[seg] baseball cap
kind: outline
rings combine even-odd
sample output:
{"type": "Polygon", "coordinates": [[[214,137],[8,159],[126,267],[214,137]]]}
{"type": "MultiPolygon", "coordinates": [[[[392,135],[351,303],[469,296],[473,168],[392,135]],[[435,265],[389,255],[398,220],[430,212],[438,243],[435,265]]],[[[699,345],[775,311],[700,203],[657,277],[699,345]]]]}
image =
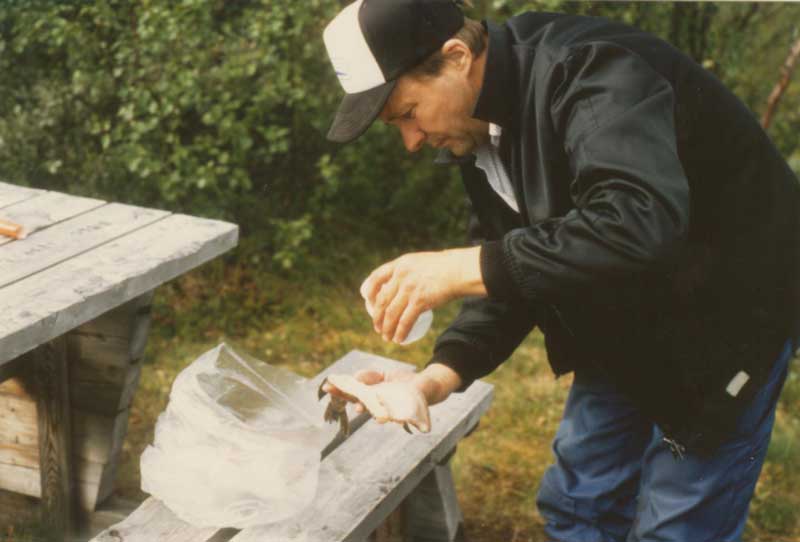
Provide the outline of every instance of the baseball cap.
{"type": "Polygon", "coordinates": [[[327,136],[329,140],[343,143],[351,141],[363,134],[381,111],[393,90],[398,77],[437,50],[463,26],[464,19],[459,0],[358,0],[343,9],[326,27],[323,36],[328,55],[345,93],[327,136]]]}

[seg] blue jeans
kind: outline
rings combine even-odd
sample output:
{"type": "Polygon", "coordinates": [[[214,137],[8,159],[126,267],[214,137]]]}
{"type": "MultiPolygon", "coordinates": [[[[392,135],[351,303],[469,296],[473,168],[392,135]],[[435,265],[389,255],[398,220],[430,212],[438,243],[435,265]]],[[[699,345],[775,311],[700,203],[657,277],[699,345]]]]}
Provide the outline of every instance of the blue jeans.
{"type": "Polygon", "coordinates": [[[767,450],[774,422],[777,400],[786,377],[793,350],[791,340],[786,345],[766,384],[739,420],[736,434],[712,458],[702,459],[689,453],[680,461],[675,459],[660,430],[643,419],[632,404],[596,375],[577,372],[553,446],[556,462],[544,474],[537,499],[540,512],[547,522],[545,530],[551,539],[561,542],[730,542],[739,540],[744,529],[749,505],[767,450]]]}

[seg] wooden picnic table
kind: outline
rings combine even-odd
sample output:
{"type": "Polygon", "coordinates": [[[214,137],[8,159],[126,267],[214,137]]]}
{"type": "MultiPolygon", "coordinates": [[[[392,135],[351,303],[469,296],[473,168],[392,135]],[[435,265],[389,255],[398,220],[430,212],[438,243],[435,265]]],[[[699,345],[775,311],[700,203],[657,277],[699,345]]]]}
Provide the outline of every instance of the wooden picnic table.
{"type": "Polygon", "coordinates": [[[0,182],[0,218],[24,225],[29,235],[20,241],[0,236],[0,382],[0,492],[39,497],[43,519],[59,532],[73,534],[84,517],[112,493],[115,474],[127,426],[129,409],[138,381],[150,318],[153,289],[236,246],[239,227],[230,223],[19,186],[0,182]]]}

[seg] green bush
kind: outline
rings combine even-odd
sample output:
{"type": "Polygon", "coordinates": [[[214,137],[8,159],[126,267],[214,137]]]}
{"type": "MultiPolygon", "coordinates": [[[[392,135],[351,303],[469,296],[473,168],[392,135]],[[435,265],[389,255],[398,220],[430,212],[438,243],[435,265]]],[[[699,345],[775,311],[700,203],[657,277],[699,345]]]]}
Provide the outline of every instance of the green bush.
{"type": "MultiPolygon", "coordinates": [[[[406,155],[398,136],[384,126],[374,126],[357,144],[341,146],[326,141],[324,136],[342,93],[330,67],[321,37],[324,26],[347,1],[325,0],[136,0],[3,0],[0,9],[0,180],[235,221],[277,269],[298,269],[315,249],[341,246],[343,240],[362,239],[390,247],[433,248],[463,241],[464,197],[455,169],[432,166],[432,154],[406,155]]],[[[798,7],[783,4],[645,3],[496,0],[478,3],[471,16],[501,19],[527,9],[545,9],[603,16],[635,24],[669,39],[720,75],[757,114],[761,112],[797,31],[798,7]]],[[[797,164],[800,86],[794,83],[785,94],[770,132],[783,152],[797,164]]]]}
{"type": "Polygon", "coordinates": [[[249,0],[114,1],[110,0],[60,2],[31,0],[2,3],[0,19],[0,177],[8,181],[237,221],[246,235],[257,233],[280,267],[291,267],[315,239],[335,240],[337,229],[325,225],[354,222],[371,225],[358,234],[428,238],[450,227],[463,208],[460,197],[439,209],[428,204],[451,193],[456,180],[450,173],[415,159],[415,168],[401,150],[398,137],[378,127],[357,147],[340,147],[323,138],[342,93],[330,67],[321,37],[324,25],[342,6],[334,0],[289,1],[249,0]]]}

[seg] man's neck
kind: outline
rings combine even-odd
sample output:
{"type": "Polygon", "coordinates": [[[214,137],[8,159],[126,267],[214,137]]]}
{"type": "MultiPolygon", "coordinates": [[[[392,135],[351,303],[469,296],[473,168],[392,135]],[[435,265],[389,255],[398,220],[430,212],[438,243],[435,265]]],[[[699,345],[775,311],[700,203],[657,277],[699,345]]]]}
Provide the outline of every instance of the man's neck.
{"type": "MultiPolygon", "coordinates": [[[[486,41],[483,51],[474,59],[469,78],[469,83],[472,93],[472,98],[473,108],[479,96],[483,84],[485,73],[488,45],[488,34],[483,34],[486,41]]],[[[485,123],[485,134],[485,141],[482,136],[483,143],[489,142],[489,123],[485,123]]]]}

